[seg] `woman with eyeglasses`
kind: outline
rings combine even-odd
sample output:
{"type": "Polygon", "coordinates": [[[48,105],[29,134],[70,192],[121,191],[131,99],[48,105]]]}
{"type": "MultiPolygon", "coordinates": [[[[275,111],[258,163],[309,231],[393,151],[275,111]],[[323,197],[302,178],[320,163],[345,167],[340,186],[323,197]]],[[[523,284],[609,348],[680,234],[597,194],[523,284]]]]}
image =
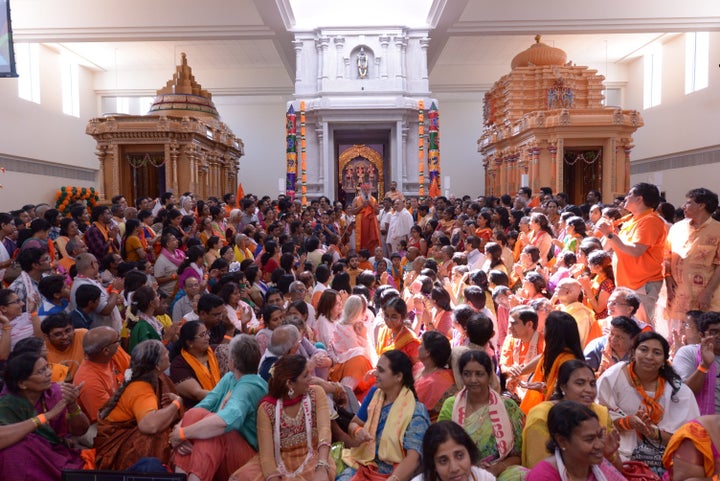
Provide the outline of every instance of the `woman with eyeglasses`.
{"type": "Polygon", "coordinates": [[[45,358],[38,352],[26,352],[11,357],[6,367],[4,377],[8,393],[0,397],[0,465],[2,469],[2,479],[6,481],[21,481],[27,479],[43,481],[53,481],[60,479],[63,469],[81,469],[84,464],[79,451],[69,448],[69,436],[79,436],[85,433],[89,426],[89,421],[76,402],[80,388],[67,384],[59,384],[51,382],[51,370],[45,358]]]}
{"type": "Polygon", "coordinates": [[[178,394],[182,397],[185,408],[190,409],[203,399],[217,384],[221,377],[219,366],[213,350],[210,346],[210,340],[209,331],[201,321],[191,321],[184,324],[180,330],[180,337],[173,347],[172,358],[170,369],[170,378],[175,384],[178,394]]]}
{"type": "Polygon", "coordinates": [[[23,312],[23,303],[12,289],[0,289],[0,361],[6,360],[10,354],[12,348],[19,341],[26,338],[34,336],[40,338],[44,337],[40,328],[40,320],[36,313],[23,312]]]}

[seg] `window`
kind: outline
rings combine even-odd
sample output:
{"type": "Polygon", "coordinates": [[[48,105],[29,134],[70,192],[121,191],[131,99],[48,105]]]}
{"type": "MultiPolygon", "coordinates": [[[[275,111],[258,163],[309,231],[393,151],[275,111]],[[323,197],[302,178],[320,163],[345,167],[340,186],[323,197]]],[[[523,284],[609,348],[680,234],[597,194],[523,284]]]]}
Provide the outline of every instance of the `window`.
{"type": "Polygon", "coordinates": [[[79,86],[79,67],[77,63],[72,61],[64,55],[61,60],[62,103],[63,111],[64,114],[76,117],[80,117],[79,86]]]}
{"type": "Polygon", "coordinates": [[[18,76],[18,94],[19,98],[39,104],[41,102],[40,91],[39,56],[39,45],[27,43],[15,43],[15,52],[18,76]]]}
{"type": "Polygon", "coordinates": [[[709,71],[709,32],[690,32],[685,35],[686,43],[685,74],[685,95],[708,87],[709,71]]]}
{"type": "Polygon", "coordinates": [[[659,105],[661,101],[662,73],[662,52],[660,45],[651,52],[644,55],[644,78],[643,101],[643,108],[646,109],[659,105]]]}

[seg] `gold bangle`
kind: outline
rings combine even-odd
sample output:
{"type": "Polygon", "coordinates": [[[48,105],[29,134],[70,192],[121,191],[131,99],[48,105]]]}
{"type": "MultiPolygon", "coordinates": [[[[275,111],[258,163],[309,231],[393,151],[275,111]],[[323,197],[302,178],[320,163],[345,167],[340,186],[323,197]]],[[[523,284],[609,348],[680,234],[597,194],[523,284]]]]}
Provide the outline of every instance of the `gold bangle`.
{"type": "Polygon", "coordinates": [[[32,417],[31,420],[35,425],[35,429],[39,428],[41,425],[40,421],[39,421],[38,417],[32,417]]]}
{"type": "Polygon", "coordinates": [[[68,412],[68,417],[71,418],[75,417],[82,413],[82,411],[79,405],[77,405],[75,410],[71,411],[73,412],[68,412]]]}

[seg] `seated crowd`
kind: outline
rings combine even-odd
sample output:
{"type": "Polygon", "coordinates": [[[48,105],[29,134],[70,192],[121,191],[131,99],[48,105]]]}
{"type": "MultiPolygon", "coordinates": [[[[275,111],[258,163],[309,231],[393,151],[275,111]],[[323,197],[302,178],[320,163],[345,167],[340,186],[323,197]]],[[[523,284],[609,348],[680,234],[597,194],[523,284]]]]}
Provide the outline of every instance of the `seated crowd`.
{"type": "Polygon", "coordinates": [[[72,205],[67,216],[43,203],[0,215],[0,358],[2,377],[0,400],[0,472],[3,480],[59,480],[68,469],[187,474],[188,480],[284,481],[286,477],[312,481],[660,480],[716,480],[720,474],[720,274],[720,228],[717,194],[703,188],[690,190],[681,209],[664,202],[656,186],[640,182],[612,204],[602,204],[600,192],[589,191],[585,205],[569,205],[567,195],[543,187],[536,196],[525,186],[515,196],[407,199],[392,184],[381,204],[371,197],[346,206],[323,197],[305,206],[287,196],[197,199],[190,193],[137,198],[133,207],[119,194],[109,206],[72,205]]]}

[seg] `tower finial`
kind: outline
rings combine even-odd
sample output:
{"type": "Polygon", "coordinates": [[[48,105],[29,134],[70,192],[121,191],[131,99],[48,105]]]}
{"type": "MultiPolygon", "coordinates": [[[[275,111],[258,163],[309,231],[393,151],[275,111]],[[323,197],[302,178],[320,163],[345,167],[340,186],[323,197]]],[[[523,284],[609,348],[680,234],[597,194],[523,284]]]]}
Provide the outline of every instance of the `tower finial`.
{"type": "Polygon", "coordinates": [[[534,37],[537,44],[539,44],[541,39],[541,35],[540,34],[536,34],[536,36],[534,37]]]}

